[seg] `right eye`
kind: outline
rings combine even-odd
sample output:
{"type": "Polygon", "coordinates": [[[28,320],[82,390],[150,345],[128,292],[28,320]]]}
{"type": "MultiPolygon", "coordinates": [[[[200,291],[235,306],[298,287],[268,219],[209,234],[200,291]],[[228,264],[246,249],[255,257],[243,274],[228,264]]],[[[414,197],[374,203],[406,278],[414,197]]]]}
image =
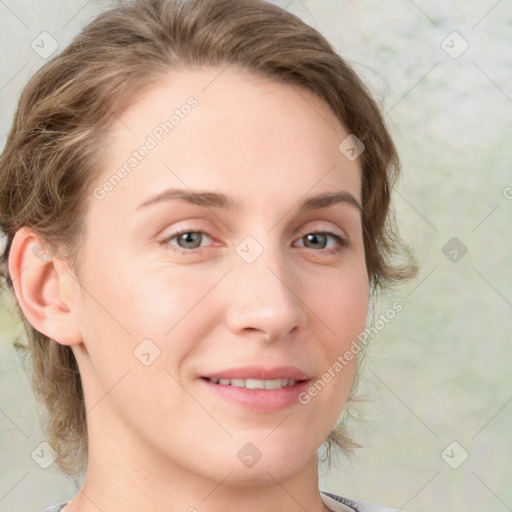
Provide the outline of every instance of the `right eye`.
{"type": "Polygon", "coordinates": [[[165,247],[182,254],[191,253],[198,249],[201,249],[205,237],[211,239],[204,231],[181,230],[180,231],[172,234],[161,241],[161,242],[165,247]],[[174,240],[176,244],[172,243],[174,240]]]}

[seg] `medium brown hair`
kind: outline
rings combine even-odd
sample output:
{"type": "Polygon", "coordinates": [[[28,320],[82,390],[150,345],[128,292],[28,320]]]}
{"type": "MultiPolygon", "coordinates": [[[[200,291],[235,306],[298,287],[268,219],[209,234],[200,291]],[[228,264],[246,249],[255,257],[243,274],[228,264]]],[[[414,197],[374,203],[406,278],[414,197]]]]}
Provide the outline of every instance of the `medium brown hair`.
{"type": "MultiPolygon", "coordinates": [[[[379,109],[356,74],[323,36],[296,16],[264,0],[140,0],[122,3],[96,17],[64,51],[45,64],[29,81],[22,93],[0,162],[0,226],[6,235],[7,243],[1,262],[1,275],[12,292],[15,277],[9,275],[7,261],[15,232],[25,226],[31,228],[54,255],[58,254],[69,263],[76,276],[80,277],[87,205],[92,196],[92,188],[101,167],[106,132],[110,123],[138,92],[169,72],[202,67],[233,65],[297,87],[305,87],[327,102],[342,124],[366,146],[360,157],[362,168],[362,225],[367,271],[373,292],[412,276],[416,271],[409,254],[405,264],[394,264],[392,256],[407,249],[398,236],[390,210],[390,193],[399,173],[398,156],[379,109]]],[[[57,465],[68,475],[79,475],[87,464],[87,430],[85,406],[79,370],[71,348],[50,339],[32,327],[16,304],[26,330],[33,367],[32,385],[37,398],[43,403],[48,413],[44,427],[48,442],[58,451],[57,465]]],[[[354,445],[344,430],[344,425],[338,425],[326,440],[348,450],[354,445]]]]}

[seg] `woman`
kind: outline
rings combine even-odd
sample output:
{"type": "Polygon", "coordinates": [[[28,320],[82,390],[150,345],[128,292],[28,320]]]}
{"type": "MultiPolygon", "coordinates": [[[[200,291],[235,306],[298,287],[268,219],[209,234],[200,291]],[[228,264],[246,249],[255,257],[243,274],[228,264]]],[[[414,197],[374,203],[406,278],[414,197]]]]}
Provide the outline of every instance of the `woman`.
{"type": "Polygon", "coordinates": [[[319,491],[317,449],[326,441],[348,451],[355,445],[337,421],[353,394],[358,355],[371,297],[388,284],[414,275],[414,264],[392,265],[390,255],[403,247],[389,222],[390,190],[398,174],[398,157],[378,109],[357,76],[319,33],[285,10],[259,0],[142,0],[119,6],[97,17],[62,53],[45,65],[25,87],[0,163],[0,222],[8,240],[3,259],[5,279],[15,295],[27,332],[34,365],[33,388],[48,410],[47,437],[62,471],[71,476],[86,475],[82,488],[71,500],[46,509],[65,512],[162,510],[171,511],[368,511],[388,509],[319,491]]]}

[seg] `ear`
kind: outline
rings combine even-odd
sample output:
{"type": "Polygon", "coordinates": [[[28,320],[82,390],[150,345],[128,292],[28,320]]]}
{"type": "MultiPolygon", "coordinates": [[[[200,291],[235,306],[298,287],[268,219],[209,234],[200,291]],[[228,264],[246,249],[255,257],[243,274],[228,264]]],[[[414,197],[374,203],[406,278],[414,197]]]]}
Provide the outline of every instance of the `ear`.
{"type": "Polygon", "coordinates": [[[16,232],[11,247],[9,257],[9,271],[11,276],[16,297],[25,316],[33,327],[41,333],[63,345],[78,345],[83,341],[78,325],[78,313],[77,309],[80,286],[74,274],[49,254],[48,250],[43,246],[40,237],[28,228],[24,227],[16,232]]]}

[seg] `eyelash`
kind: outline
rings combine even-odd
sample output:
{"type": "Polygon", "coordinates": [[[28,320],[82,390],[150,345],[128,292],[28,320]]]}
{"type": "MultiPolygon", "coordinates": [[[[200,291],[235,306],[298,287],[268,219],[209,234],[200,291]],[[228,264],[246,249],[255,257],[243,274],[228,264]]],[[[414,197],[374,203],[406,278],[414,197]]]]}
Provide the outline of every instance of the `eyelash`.
{"type": "MultiPolygon", "coordinates": [[[[184,234],[195,233],[205,235],[211,238],[208,234],[202,231],[196,231],[188,229],[184,229],[174,233],[159,242],[166,248],[178,254],[191,254],[201,252],[202,247],[191,249],[185,249],[175,246],[170,245],[169,242],[174,239],[179,237],[184,234]]],[[[326,235],[335,239],[339,244],[337,247],[328,249],[319,249],[318,252],[324,252],[324,254],[333,255],[338,254],[350,245],[349,240],[336,233],[326,230],[323,231],[314,231],[306,232],[299,237],[299,240],[310,234],[320,235],[326,235]]],[[[314,248],[313,251],[317,251],[314,248]]]]}

